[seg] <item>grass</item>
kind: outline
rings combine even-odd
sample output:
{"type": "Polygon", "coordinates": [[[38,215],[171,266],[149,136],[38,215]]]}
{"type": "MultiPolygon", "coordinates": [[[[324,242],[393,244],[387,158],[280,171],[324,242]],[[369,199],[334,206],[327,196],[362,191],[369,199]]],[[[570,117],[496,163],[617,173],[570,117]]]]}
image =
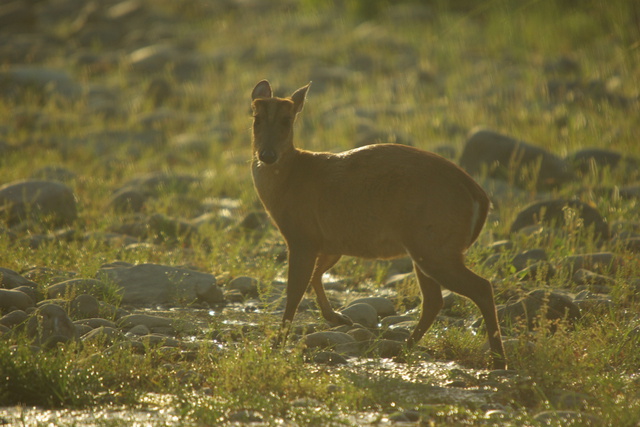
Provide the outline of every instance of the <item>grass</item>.
{"type": "MultiPolygon", "coordinates": [[[[257,81],[268,77],[279,95],[286,95],[313,79],[308,101],[296,127],[298,144],[312,150],[341,150],[352,148],[365,128],[393,134],[424,150],[450,145],[460,154],[467,132],[475,126],[489,127],[539,145],[561,156],[588,147],[607,148],[639,159],[637,101],[626,107],[587,89],[558,98],[548,91],[549,81],[574,82],[582,89],[596,82],[610,88],[612,94],[630,99],[640,96],[640,30],[635,2],[594,0],[577,4],[560,0],[467,2],[401,2],[426,8],[418,19],[394,18],[394,2],[377,1],[374,9],[363,9],[364,1],[348,1],[343,12],[332,3],[307,0],[299,7],[280,5],[260,11],[249,6],[232,11],[212,2],[153,2],[157,14],[181,19],[169,29],[177,37],[192,41],[198,53],[212,56],[196,79],[184,80],[169,70],[159,74],[174,90],[161,108],[171,113],[163,120],[150,124],[142,119],[157,109],[142,93],[153,79],[133,74],[124,63],[102,75],[82,66],[67,68],[75,78],[118,92],[115,117],[94,113],[87,98],[66,102],[29,93],[18,99],[0,98],[0,136],[12,149],[0,157],[1,184],[27,178],[40,167],[60,164],[78,175],[69,183],[79,200],[79,218],[72,227],[89,238],[50,241],[31,249],[21,239],[52,232],[45,224],[17,232],[18,240],[0,239],[0,265],[20,272],[36,266],[78,273],[79,277],[94,277],[101,265],[116,260],[191,266],[217,275],[222,285],[237,275],[253,276],[268,284],[286,273],[286,266],[276,259],[281,238],[274,229],[253,233],[215,221],[199,229],[198,237],[145,235],[155,246],[128,250],[99,236],[136,217],[115,213],[106,206],[111,193],[139,174],[157,172],[194,175],[202,179],[185,191],[169,187],[150,200],[143,213],[190,220],[203,212],[202,202],[213,197],[240,201],[231,221],[261,209],[250,182],[249,93],[257,81]],[[184,132],[201,136],[209,143],[203,155],[176,149],[170,141],[184,132]],[[160,134],[159,143],[116,139],[105,145],[103,133],[116,131],[160,134]],[[580,70],[563,73],[552,66],[565,58],[575,62],[580,70]]],[[[253,331],[225,345],[212,344],[177,353],[153,348],[141,355],[124,346],[105,349],[96,344],[33,353],[22,335],[0,339],[0,404],[35,405],[48,408],[87,408],[97,405],[118,405],[133,410],[158,406],[150,396],[168,396],[168,406],[186,423],[209,424],[224,422],[244,410],[258,412],[267,424],[289,419],[300,424],[357,423],[358,416],[380,419],[400,410],[415,410],[425,420],[447,424],[484,423],[485,407],[428,399],[433,387],[447,382],[436,373],[422,372],[424,353],[407,354],[406,378],[385,370],[385,362],[360,372],[353,367],[327,367],[305,362],[306,354],[296,346],[283,353],[270,350],[267,339],[277,319],[257,313],[253,331]]],[[[638,333],[639,297],[630,284],[640,276],[638,255],[624,252],[612,241],[599,248],[590,235],[578,229],[541,235],[511,237],[515,247],[492,267],[483,265],[488,243],[508,237],[509,224],[525,205],[539,197],[577,197],[596,206],[610,222],[638,222],[638,200],[615,198],[598,190],[638,182],[638,173],[595,169],[574,183],[548,194],[539,194],[532,187],[498,206],[468,257],[471,268],[496,282],[496,302],[503,303],[525,287],[576,290],[563,268],[549,283],[522,283],[510,278],[509,256],[530,248],[545,248],[553,265],[568,255],[606,249],[622,255],[626,265],[615,274],[611,306],[587,313],[572,328],[561,324],[552,335],[543,327],[533,331],[513,329],[508,357],[517,376],[493,385],[484,385],[488,363],[482,333],[438,323],[422,342],[432,360],[454,360],[470,372],[472,387],[496,389],[493,401],[513,411],[512,424],[532,423],[532,416],[545,409],[559,409],[555,395],[563,391],[587,395],[583,410],[610,425],[632,425],[640,419],[638,333]]],[[[333,272],[357,285],[353,293],[375,293],[384,279],[388,264],[344,258],[333,272]]],[[[461,297],[450,313],[460,318],[478,317],[475,306],[461,297]]],[[[64,50],[47,55],[44,66],[65,67],[64,50]]],[[[225,325],[209,318],[200,338],[211,336],[225,325]]],[[[127,49],[95,45],[90,52],[126,54],[127,49]]],[[[71,23],[63,20],[54,29],[55,34],[68,34],[71,23]]],[[[402,288],[409,298],[418,290],[402,288]]]]}

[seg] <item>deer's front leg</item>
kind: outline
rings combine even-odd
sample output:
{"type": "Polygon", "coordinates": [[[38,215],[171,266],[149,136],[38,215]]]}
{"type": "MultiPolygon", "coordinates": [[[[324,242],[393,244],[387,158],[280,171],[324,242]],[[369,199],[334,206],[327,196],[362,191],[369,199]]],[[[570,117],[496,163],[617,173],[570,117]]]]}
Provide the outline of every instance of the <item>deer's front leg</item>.
{"type": "Polygon", "coordinates": [[[300,302],[309,284],[314,269],[317,253],[304,247],[290,245],[289,249],[288,260],[289,265],[288,270],[287,294],[285,310],[283,317],[282,326],[277,344],[279,345],[285,342],[294,317],[300,302]]]}

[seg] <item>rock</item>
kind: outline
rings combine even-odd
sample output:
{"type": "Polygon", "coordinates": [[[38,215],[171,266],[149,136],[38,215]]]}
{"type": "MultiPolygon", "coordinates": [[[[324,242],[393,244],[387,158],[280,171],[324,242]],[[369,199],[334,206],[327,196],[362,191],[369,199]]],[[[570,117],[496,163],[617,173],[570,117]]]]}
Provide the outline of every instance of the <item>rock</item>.
{"type": "Polygon", "coordinates": [[[399,355],[403,352],[406,347],[405,343],[403,341],[386,339],[377,339],[369,342],[367,353],[371,353],[383,358],[391,358],[395,357],[399,355]]]}
{"type": "Polygon", "coordinates": [[[46,98],[56,98],[70,101],[78,98],[82,93],[82,87],[71,78],[65,71],[45,68],[26,66],[13,66],[6,70],[0,72],[0,92],[4,97],[13,98],[19,98],[25,95],[35,95],[46,98]]]}
{"type": "Polygon", "coordinates": [[[349,306],[341,310],[341,314],[342,314],[350,318],[354,323],[358,323],[368,328],[376,328],[378,321],[378,316],[377,312],[375,308],[368,304],[361,303],[357,303],[349,306]]]}
{"type": "Polygon", "coordinates": [[[139,176],[128,181],[123,185],[122,189],[134,189],[139,191],[143,194],[149,196],[155,196],[168,193],[174,193],[183,194],[190,190],[191,186],[200,182],[200,179],[194,176],[185,174],[177,174],[161,172],[156,172],[139,176]]]}
{"type": "Polygon", "coordinates": [[[594,166],[601,169],[605,168],[614,169],[621,165],[625,165],[629,171],[637,170],[640,166],[640,160],[634,158],[624,157],[622,153],[616,152],[611,150],[595,148],[590,148],[577,151],[568,156],[564,159],[578,171],[583,174],[589,173],[594,166]]]}
{"type": "Polygon", "coordinates": [[[357,342],[354,338],[346,333],[333,331],[320,331],[322,332],[317,332],[306,335],[303,339],[305,346],[310,349],[319,348],[332,348],[340,344],[347,344],[357,342]]]}
{"type": "Polygon", "coordinates": [[[33,180],[55,181],[64,182],[71,182],[77,179],[77,174],[73,172],[68,169],[58,166],[46,166],[36,170],[32,173],[30,178],[33,180]]]}
{"type": "Polygon", "coordinates": [[[382,318],[396,314],[395,307],[392,301],[387,298],[383,297],[364,297],[352,301],[347,305],[350,306],[355,305],[361,303],[368,304],[376,310],[378,317],[382,318]]]}
{"type": "MultiPolygon", "coordinates": [[[[576,285],[583,286],[590,286],[599,288],[604,290],[609,289],[616,284],[615,279],[607,276],[595,273],[585,269],[579,269],[572,275],[572,280],[576,285]]],[[[601,292],[603,293],[609,293],[608,292],[601,292]]]]}
{"type": "Polygon", "coordinates": [[[29,286],[24,285],[13,288],[14,290],[19,291],[27,295],[32,299],[34,303],[38,303],[44,299],[44,295],[42,294],[38,288],[36,288],[29,286]]]}
{"type": "Polygon", "coordinates": [[[109,200],[108,206],[116,212],[122,213],[135,212],[141,212],[144,206],[144,204],[147,198],[142,192],[136,189],[127,188],[123,188],[114,193],[109,200]]]}
{"type": "Polygon", "coordinates": [[[24,323],[30,316],[24,311],[20,310],[14,310],[0,318],[0,325],[2,325],[9,328],[13,328],[19,325],[24,323]]]}
{"type": "Polygon", "coordinates": [[[546,251],[543,249],[531,249],[522,252],[518,254],[511,260],[511,264],[516,268],[516,271],[520,271],[524,269],[530,265],[535,263],[539,261],[547,261],[548,257],[546,251]]]}
{"type": "Polygon", "coordinates": [[[578,293],[575,298],[574,302],[579,309],[583,312],[610,313],[614,306],[613,301],[610,296],[603,294],[595,294],[587,290],[578,293]]]}
{"type": "Polygon", "coordinates": [[[389,316],[382,319],[381,319],[380,323],[382,327],[390,327],[396,324],[409,321],[415,321],[415,320],[414,316],[406,315],[396,315],[394,316],[389,316]]]}
{"type": "Polygon", "coordinates": [[[524,268],[514,275],[521,281],[535,280],[536,281],[548,282],[552,278],[556,275],[556,271],[553,265],[545,261],[541,261],[524,268]]]}
{"type": "Polygon", "coordinates": [[[356,341],[363,342],[370,341],[375,339],[375,334],[374,334],[369,330],[365,328],[355,328],[348,331],[347,330],[347,334],[353,337],[356,341]]]}
{"type": "Polygon", "coordinates": [[[78,339],[77,331],[74,325],[63,308],[55,304],[44,304],[38,308],[33,319],[36,322],[30,322],[29,327],[29,332],[30,336],[34,337],[37,343],[46,347],[52,346],[59,342],[66,342],[78,339]]]}
{"type": "Polygon", "coordinates": [[[30,307],[34,307],[35,305],[33,300],[26,294],[20,291],[13,289],[0,289],[0,312],[6,312],[16,310],[25,310],[30,307]]]}
{"type": "Polygon", "coordinates": [[[70,225],[77,217],[76,199],[72,190],[63,183],[52,181],[16,181],[0,187],[0,214],[5,217],[9,225],[15,225],[27,219],[39,219],[56,226],[70,225]]]}
{"type": "Polygon", "coordinates": [[[197,228],[188,222],[182,220],[169,217],[165,215],[156,213],[150,216],[147,221],[149,230],[162,240],[168,239],[172,240],[179,239],[187,239],[197,234],[197,228]]]}
{"type": "Polygon", "coordinates": [[[416,281],[414,272],[410,272],[408,273],[402,273],[394,274],[387,278],[384,287],[387,288],[395,289],[401,286],[408,286],[406,285],[414,286],[416,281]]]}
{"type": "Polygon", "coordinates": [[[79,325],[87,325],[92,329],[101,328],[99,327],[117,328],[117,325],[113,322],[109,320],[97,317],[99,318],[91,318],[79,320],[73,323],[79,325]]]}
{"type": "Polygon", "coordinates": [[[550,321],[566,319],[571,322],[577,320],[581,315],[580,309],[569,297],[555,292],[551,292],[544,290],[534,290],[528,294],[518,302],[512,303],[498,309],[498,317],[503,325],[510,326],[518,322],[518,320],[525,320],[529,329],[534,329],[537,324],[539,315],[544,312],[546,319],[550,321]]]}
{"type": "Polygon", "coordinates": [[[150,329],[146,326],[142,324],[140,324],[133,327],[127,331],[126,336],[136,336],[138,337],[148,335],[151,333],[150,329]]]}
{"type": "Polygon", "coordinates": [[[515,184],[523,188],[529,188],[532,178],[537,178],[536,185],[536,189],[548,189],[560,186],[572,180],[573,176],[568,166],[564,160],[543,149],[490,130],[472,130],[467,140],[462,154],[460,158],[460,165],[469,173],[473,175],[480,175],[485,169],[490,178],[498,178],[508,181],[513,178],[515,184]],[[534,173],[538,164],[540,164],[539,172],[536,177],[534,173]]]}
{"type": "Polygon", "coordinates": [[[254,278],[246,276],[238,276],[230,281],[227,287],[230,290],[234,290],[240,292],[243,296],[247,297],[251,297],[258,298],[258,290],[260,286],[260,281],[254,278]]]}
{"type": "Polygon", "coordinates": [[[82,336],[81,340],[85,342],[91,341],[100,343],[102,344],[111,345],[116,342],[121,341],[126,339],[121,331],[118,330],[118,329],[106,326],[101,326],[90,331],[82,336]]]}
{"type": "Polygon", "coordinates": [[[261,423],[264,421],[264,417],[260,412],[251,410],[242,410],[232,413],[227,417],[229,422],[234,423],[246,424],[255,423],[261,423]]]}
{"type": "Polygon", "coordinates": [[[620,266],[622,266],[623,262],[622,258],[610,252],[600,252],[598,253],[580,254],[569,256],[564,259],[559,263],[561,267],[569,270],[571,274],[578,270],[583,269],[602,274],[615,274],[620,266]]]}
{"type": "Polygon", "coordinates": [[[329,351],[321,351],[313,356],[313,362],[319,364],[323,364],[331,366],[343,365],[348,363],[347,359],[342,355],[338,353],[329,351]]]}
{"type": "Polygon", "coordinates": [[[142,264],[131,266],[120,266],[101,268],[98,273],[98,277],[110,281],[116,285],[123,297],[122,304],[173,304],[179,301],[190,302],[199,299],[210,304],[219,304],[225,302],[222,290],[216,286],[216,280],[213,275],[187,269],[154,264],[142,264]]]}
{"type": "Polygon", "coordinates": [[[136,326],[142,325],[148,328],[151,332],[168,331],[168,330],[173,331],[173,320],[164,317],[141,314],[131,314],[120,319],[118,323],[119,327],[125,330],[128,330],[136,326]]]}
{"type": "Polygon", "coordinates": [[[100,280],[88,278],[75,278],[54,284],[48,287],[47,292],[48,298],[63,298],[71,295],[86,294],[96,297],[101,298],[110,291],[110,287],[106,283],[100,280]]]}
{"type": "Polygon", "coordinates": [[[71,312],[78,318],[95,318],[99,316],[100,312],[100,305],[98,300],[94,296],[86,294],[81,294],[72,300],[71,305],[71,312]]]}
{"type": "Polygon", "coordinates": [[[596,238],[605,240],[610,238],[610,230],[607,222],[595,208],[587,204],[576,200],[557,199],[534,203],[519,213],[510,228],[510,232],[514,233],[526,227],[543,223],[558,227],[570,227],[575,228],[578,220],[582,221],[581,228],[586,229],[592,227],[596,238]],[[571,223],[567,224],[567,217],[570,217],[571,223]]]}

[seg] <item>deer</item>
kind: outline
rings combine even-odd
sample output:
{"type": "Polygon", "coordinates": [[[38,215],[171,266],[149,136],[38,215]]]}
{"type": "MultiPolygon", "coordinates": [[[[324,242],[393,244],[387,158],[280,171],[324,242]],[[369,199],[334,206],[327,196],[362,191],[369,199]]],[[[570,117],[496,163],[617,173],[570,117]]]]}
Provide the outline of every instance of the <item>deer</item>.
{"type": "Polygon", "coordinates": [[[472,300],[481,312],[487,333],[494,369],[506,369],[506,362],[491,282],[473,272],[465,265],[465,252],[477,239],[485,223],[490,207],[489,197],[469,174],[452,162],[434,153],[402,144],[373,144],[338,153],[314,152],[298,148],[294,144],[294,124],[304,105],[310,83],[298,89],[288,98],[275,97],[269,81],[263,79],[253,88],[251,107],[253,113],[251,170],[254,187],[263,206],[285,241],[287,248],[288,265],[285,308],[280,329],[285,340],[301,300],[308,289],[313,289],[322,316],[331,325],[352,325],[351,319],[333,309],[323,288],[322,277],[343,255],[370,259],[391,259],[409,255],[422,295],[420,318],[405,344],[412,348],[432,325],[443,306],[441,286],[472,300]]]}

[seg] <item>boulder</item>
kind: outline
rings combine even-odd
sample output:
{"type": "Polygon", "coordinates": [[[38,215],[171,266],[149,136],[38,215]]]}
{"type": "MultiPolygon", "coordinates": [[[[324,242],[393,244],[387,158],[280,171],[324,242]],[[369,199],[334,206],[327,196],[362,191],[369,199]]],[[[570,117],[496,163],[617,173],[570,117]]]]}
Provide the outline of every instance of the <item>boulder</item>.
{"type": "Polygon", "coordinates": [[[567,227],[567,209],[571,209],[575,214],[575,220],[582,220],[582,227],[586,229],[592,226],[596,238],[605,240],[610,238],[610,231],[609,226],[606,220],[597,209],[583,202],[577,200],[557,199],[553,199],[534,203],[518,213],[517,217],[511,225],[510,232],[514,233],[533,225],[543,223],[558,227],[567,227]]]}
{"type": "Polygon", "coordinates": [[[8,183],[0,188],[0,213],[6,220],[8,224],[12,226],[28,219],[39,219],[56,226],[70,225],[77,217],[77,205],[74,193],[67,185],[54,181],[27,180],[8,183]]]}
{"type": "Polygon", "coordinates": [[[559,157],[539,147],[490,130],[472,130],[467,140],[459,164],[468,172],[473,175],[479,175],[485,171],[489,177],[507,180],[514,179],[514,184],[527,189],[532,178],[536,178],[535,187],[539,189],[548,189],[557,187],[573,179],[573,175],[567,163],[559,157]],[[534,173],[539,165],[539,170],[536,177],[534,173]]]}
{"type": "Polygon", "coordinates": [[[181,301],[189,303],[198,300],[213,304],[224,303],[223,291],[217,286],[215,277],[211,274],[203,273],[188,269],[155,264],[139,264],[141,265],[105,267],[99,270],[98,277],[102,280],[114,283],[122,295],[122,303],[135,305],[166,304],[174,304],[181,301]]]}

